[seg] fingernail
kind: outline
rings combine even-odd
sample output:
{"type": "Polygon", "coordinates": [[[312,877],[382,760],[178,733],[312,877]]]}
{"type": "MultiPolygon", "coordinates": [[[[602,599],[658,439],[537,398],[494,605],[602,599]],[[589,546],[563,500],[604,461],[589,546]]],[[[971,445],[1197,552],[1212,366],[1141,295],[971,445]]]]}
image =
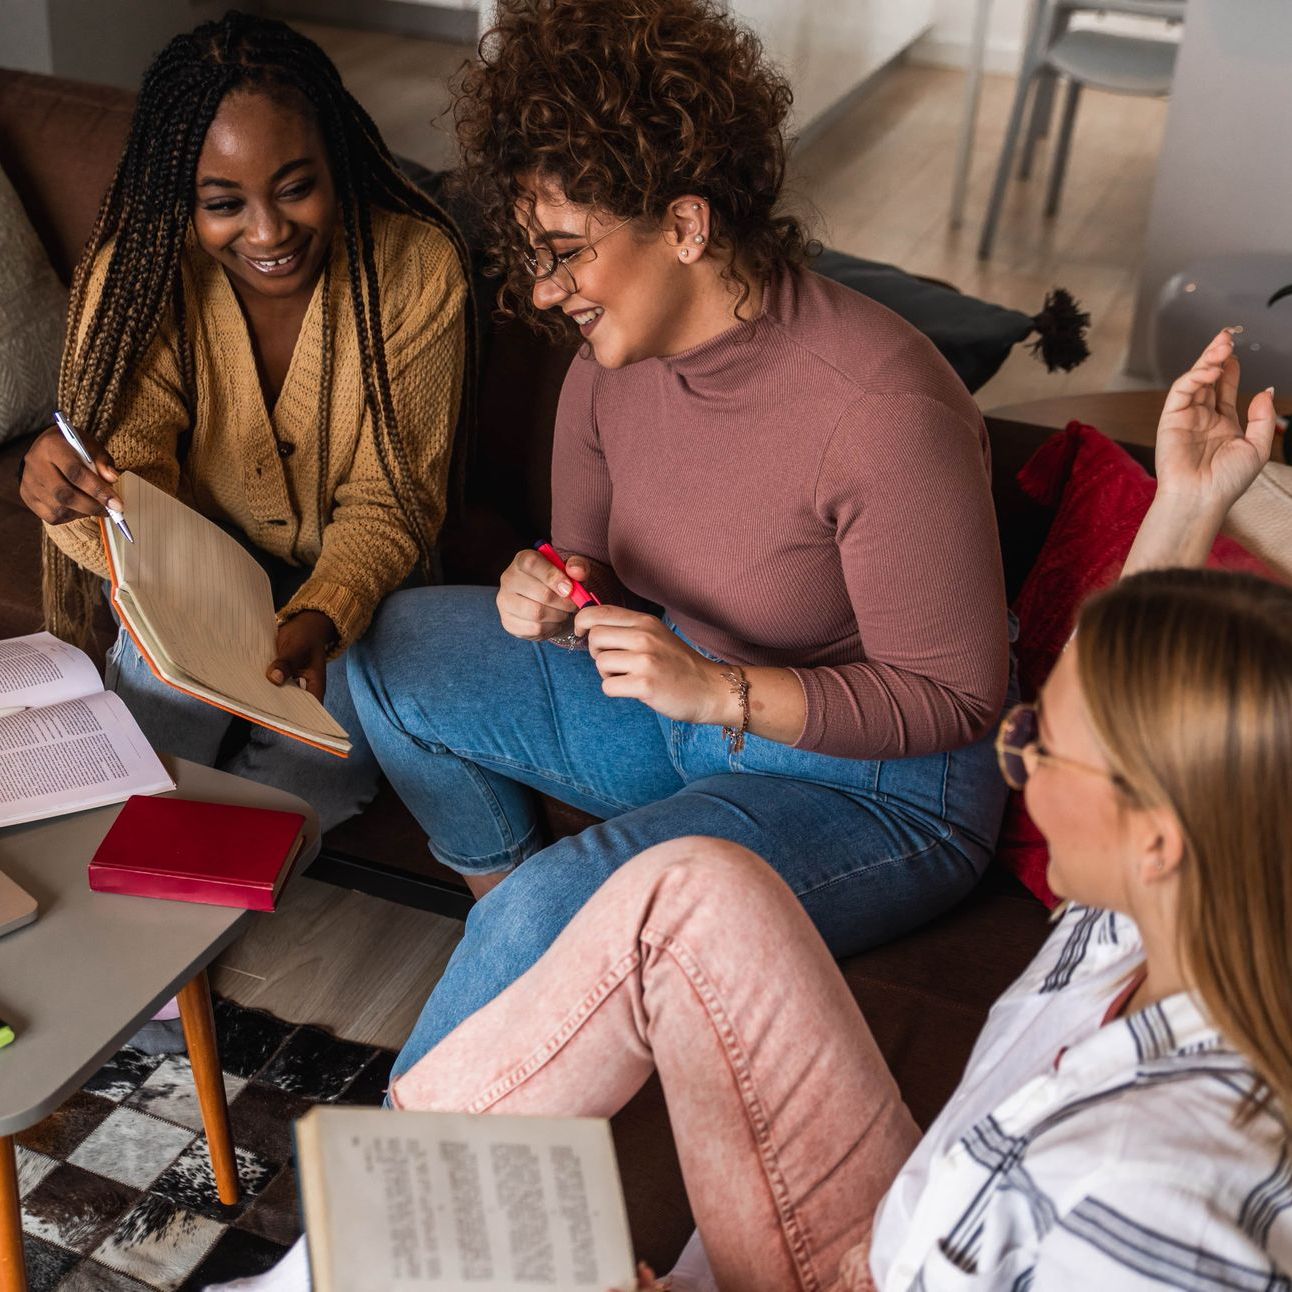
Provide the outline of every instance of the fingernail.
{"type": "Polygon", "coordinates": [[[277,684],[281,684],[284,680],[284,674],[279,670],[276,669],[271,671],[270,676],[271,681],[277,684]]]}
{"type": "Polygon", "coordinates": [[[119,477],[119,472],[114,468],[106,466],[101,469],[107,473],[105,477],[111,481],[116,481],[119,477]]]}
{"type": "Polygon", "coordinates": [[[123,507],[120,501],[116,497],[108,500],[105,504],[108,510],[118,513],[123,513],[123,507]]]}
{"type": "Polygon", "coordinates": [[[1265,388],[1265,392],[1273,398],[1275,388],[1274,386],[1270,386],[1265,388]]]}
{"type": "Polygon", "coordinates": [[[1224,330],[1232,335],[1242,334],[1245,330],[1244,325],[1233,325],[1225,328],[1224,330]]]}
{"type": "Polygon", "coordinates": [[[569,594],[572,590],[572,584],[563,581],[557,585],[558,594],[565,596],[569,594]]]}

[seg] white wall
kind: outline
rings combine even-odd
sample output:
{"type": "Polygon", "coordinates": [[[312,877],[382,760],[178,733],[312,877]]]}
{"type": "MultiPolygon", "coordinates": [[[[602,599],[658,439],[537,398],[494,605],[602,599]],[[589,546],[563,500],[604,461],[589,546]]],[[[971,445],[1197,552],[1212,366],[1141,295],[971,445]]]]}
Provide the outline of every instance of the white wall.
{"type": "MultiPolygon", "coordinates": [[[[949,0],[722,0],[726,7],[758,31],[769,57],[788,73],[795,95],[792,129],[801,133],[915,41],[932,24],[935,6],[949,0]]],[[[468,8],[479,4],[481,33],[488,27],[492,0],[451,0],[468,8]]],[[[437,0],[416,0],[420,3],[433,3],[437,0]]]]}
{"type": "Polygon", "coordinates": [[[0,0],[0,65],[24,71],[49,73],[52,57],[49,16],[44,4],[35,3],[31,0],[0,0]]]}
{"type": "Polygon", "coordinates": [[[110,11],[103,0],[0,0],[0,65],[135,89],[150,60],[173,36],[221,14],[229,5],[223,0],[111,0],[110,11]]]}
{"type": "Polygon", "coordinates": [[[729,0],[729,8],[758,32],[770,57],[788,72],[795,94],[794,129],[801,131],[914,42],[932,21],[935,0],[786,0],[729,0]]]}
{"type": "MultiPolygon", "coordinates": [[[[1292,208],[1292,173],[1287,164],[1288,123],[1292,118],[1292,79],[1288,75],[1288,53],[1292,48],[1292,5],[1281,0],[1192,0],[1180,53],[1149,219],[1128,370],[1145,376],[1149,373],[1148,328],[1157,296],[1166,279],[1197,257],[1253,252],[1287,253],[1292,246],[1288,215],[1292,208]]],[[[1243,320],[1218,318],[1216,328],[1243,320]]]]}
{"type": "MultiPolygon", "coordinates": [[[[977,0],[934,0],[933,26],[929,33],[913,46],[910,55],[912,60],[940,66],[964,66],[968,58],[977,0]]],[[[991,6],[985,63],[986,70],[993,72],[1016,73],[1021,60],[1023,35],[1033,0],[989,0],[991,6]]],[[[1163,29],[1162,23],[1127,16],[1111,15],[1104,18],[1092,15],[1080,17],[1074,25],[1102,25],[1113,30],[1161,36],[1163,29]]]]}

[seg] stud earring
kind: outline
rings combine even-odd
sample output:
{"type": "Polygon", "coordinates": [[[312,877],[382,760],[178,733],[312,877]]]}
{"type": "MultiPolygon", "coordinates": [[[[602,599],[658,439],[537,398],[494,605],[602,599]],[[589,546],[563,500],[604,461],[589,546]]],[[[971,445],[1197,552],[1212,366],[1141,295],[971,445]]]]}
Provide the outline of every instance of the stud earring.
{"type": "Polygon", "coordinates": [[[693,241],[697,244],[702,244],[706,241],[703,235],[698,234],[694,236],[693,241]]]}
{"type": "Polygon", "coordinates": [[[683,248],[680,253],[682,259],[686,259],[689,255],[689,249],[683,248]]]}
{"type": "Polygon", "coordinates": [[[701,203],[692,203],[692,209],[697,210],[701,209],[701,203]]]}

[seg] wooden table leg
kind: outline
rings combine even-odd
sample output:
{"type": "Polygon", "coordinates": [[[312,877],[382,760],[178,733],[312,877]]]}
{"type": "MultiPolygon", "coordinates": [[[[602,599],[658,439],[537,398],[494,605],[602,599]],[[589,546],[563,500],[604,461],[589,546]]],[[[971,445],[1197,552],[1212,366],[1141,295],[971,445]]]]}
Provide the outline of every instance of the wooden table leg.
{"type": "Polygon", "coordinates": [[[17,1175],[16,1151],[12,1136],[0,1136],[0,1292],[26,1292],[28,1286],[25,1271],[21,1212],[17,1175]]]}
{"type": "Polygon", "coordinates": [[[203,969],[178,994],[179,1009],[208,1141],[210,1155],[220,1201],[228,1205],[237,1204],[240,1189],[225,1092],[216,1039],[212,1005],[207,974],[203,969]]]}

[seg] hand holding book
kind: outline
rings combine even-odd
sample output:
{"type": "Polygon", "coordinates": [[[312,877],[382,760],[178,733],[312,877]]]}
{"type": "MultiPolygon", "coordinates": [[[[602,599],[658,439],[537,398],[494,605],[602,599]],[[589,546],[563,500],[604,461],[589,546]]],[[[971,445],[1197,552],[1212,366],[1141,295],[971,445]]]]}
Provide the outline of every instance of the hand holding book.
{"type": "Polygon", "coordinates": [[[276,644],[276,654],[265,674],[276,686],[294,682],[322,702],[325,697],[327,655],[339,636],[330,618],[318,610],[304,610],[294,615],[279,626],[276,644]]]}
{"type": "MultiPolygon", "coordinates": [[[[132,473],[124,472],[116,482],[137,541],[128,544],[113,527],[104,525],[104,540],[112,582],[112,602],[150,668],[159,679],[194,697],[342,757],[349,753],[349,736],[320,703],[321,675],[314,694],[297,686],[275,684],[265,672],[279,654],[280,637],[268,577],[255,558],[235,538],[192,509],[132,473]]],[[[314,638],[313,617],[287,634],[314,638]]],[[[306,665],[312,665],[315,656],[307,651],[306,665]]],[[[299,614],[282,627],[290,629],[299,614]]]]}

